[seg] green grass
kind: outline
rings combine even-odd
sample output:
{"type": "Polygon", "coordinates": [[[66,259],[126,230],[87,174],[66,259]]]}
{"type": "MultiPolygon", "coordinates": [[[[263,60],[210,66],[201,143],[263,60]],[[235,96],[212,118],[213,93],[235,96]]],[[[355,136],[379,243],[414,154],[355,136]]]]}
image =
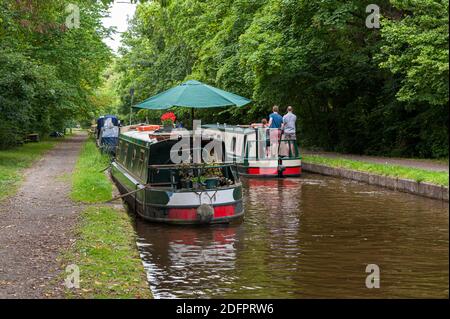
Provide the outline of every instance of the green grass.
{"type": "MultiPolygon", "coordinates": [[[[81,214],[81,218],[77,231],[77,239],[75,244],[63,257],[63,269],[69,264],[76,264],[80,269],[80,289],[66,289],[68,298],[148,298],[152,297],[136,245],[136,236],[130,218],[124,209],[116,209],[109,206],[97,206],[91,205],[81,214]]],[[[109,165],[108,156],[100,154],[93,140],[89,139],[83,147],[72,175],[72,187],[71,196],[73,200],[91,204],[103,202],[112,198],[112,185],[110,181],[102,170],[109,165]]]]}
{"type": "Polygon", "coordinates": [[[303,161],[309,163],[327,165],[327,166],[343,168],[354,170],[367,172],[391,177],[395,177],[413,180],[420,182],[426,182],[434,184],[448,186],[449,184],[449,174],[446,172],[438,172],[396,165],[380,164],[370,163],[359,161],[344,159],[330,158],[314,155],[308,155],[303,157],[303,161]]]}
{"type": "Polygon", "coordinates": [[[151,298],[151,295],[140,258],[136,248],[134,231],[129,217],[124,210],[118,210],[107,207],[91,207],[82,213],[81,220],[78,229],[78,238],[72,250],[64,256],[64,267],[69,264],[76,264],[80,270],[80,289],[67,290],[67,298],[93,298],[97,299],[108,298],[120,299],[125,298],[151,298]]]}
{"type": "Polygon", "coordinates": [[[29,167],[47,151],[51,149],[55,144],[56,140],[45,140],[38,143],[29,143],[22,146],[7,150],[0,150],[0,200],[12,195],[16,192],[23,178],[22,173],[24,169],[29,167]]]}
{"type": "Polygon", "coordinates": [[[74,171],[72,178],[72,189],[71,196],[72,200],[87,203],[96,203],[105,201],[112,198],[112,186],[110,182],[106,177],[104,172],[100,172],[109,165],[108,157],[100,153],[96,147],[94,141],[90,139],[84,145],[74,171]]]}

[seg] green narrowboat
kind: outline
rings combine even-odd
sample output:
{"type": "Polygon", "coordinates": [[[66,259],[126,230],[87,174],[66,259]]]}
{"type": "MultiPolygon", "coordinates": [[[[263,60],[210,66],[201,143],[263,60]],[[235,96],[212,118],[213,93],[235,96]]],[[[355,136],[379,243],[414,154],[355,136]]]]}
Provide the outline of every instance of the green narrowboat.
{"type": "MultiPolygon", "coordinates": [[[[149,221],[180,224],[201,224],[226,223],[243,218],[242,186],[235,164],[218,161],[211,163],[202,162],[195,164],[190,162],[183,164],[177,164],[172,161],[171,152],[188,152],[189,158],[193,158],[195,150],[192,132],[188,138],[189,146],[181,150],[173,150],[182,137],[175,130],[170,133],[159,133],[155,131],[135,131],[131,130],[120,134],[115,158],[111,166],[111,175],[113,180],[130,208],[140,216],[149,221]]],[[[201,140],[200,144],[201,152],[209,141],[201,140]]]]}

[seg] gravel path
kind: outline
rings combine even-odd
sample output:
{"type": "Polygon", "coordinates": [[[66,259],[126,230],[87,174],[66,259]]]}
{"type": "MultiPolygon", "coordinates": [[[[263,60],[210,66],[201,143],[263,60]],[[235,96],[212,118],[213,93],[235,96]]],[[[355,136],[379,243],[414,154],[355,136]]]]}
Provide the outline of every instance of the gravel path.
{"type": "Polygon", "coordinates": [[[82,145],[86,139],[87,135],[76,135],[60,142],[39,161],[25,171],[25,180],[16,195],[11,197],[0,203],[0,298],[55,298],[62,297],[62,290],[54,280],[59,273],[58,257],[74,240],[73,230],[79,213],[82,207],[71,202],[69,197],[70,189],[70,177],[82,145]]]}
{"type": "Polygon", "coordinates": [[[433,171],[440,171],[449,172],[449,164],[431,160],[397,158],[385,157],[370,156],[347,154],[343,154],[331,152],[320,152],[304,150],[302,155],[317,155],[325,157],[334,158],[340,158],[360,161],[372,163],[386,164],[397,165],[428,170],[433,171]]]}

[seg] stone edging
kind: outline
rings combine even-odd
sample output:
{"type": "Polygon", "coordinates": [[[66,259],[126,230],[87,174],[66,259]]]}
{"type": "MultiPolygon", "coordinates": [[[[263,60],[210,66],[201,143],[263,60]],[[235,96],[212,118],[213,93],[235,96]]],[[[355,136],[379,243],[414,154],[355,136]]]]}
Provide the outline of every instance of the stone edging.
{"type": "Polygon", "coordinates": [[[446,201],[449,202],[449,188],[444,186],[437,185],[424,182],[417,182],[413,180],[404,179],[373,174],[365,172],[346,169],[344,168],[336,168],[318,164],[307,163],[303,162],[302,167],[303,171],[344,178],[366,183],[371,185],[375,185],[385,187],[394,190],[413,194],[446,201]]]}

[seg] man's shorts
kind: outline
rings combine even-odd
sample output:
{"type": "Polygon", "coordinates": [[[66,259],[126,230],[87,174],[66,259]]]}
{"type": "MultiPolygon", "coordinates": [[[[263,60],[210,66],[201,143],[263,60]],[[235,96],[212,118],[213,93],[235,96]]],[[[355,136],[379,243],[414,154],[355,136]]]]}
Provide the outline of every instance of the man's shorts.
{"type": "Polygon", "coordinates": [[[285,133],[284,136],[284,140],[296,140],[296,134],[294,133],[285,133]]]}

